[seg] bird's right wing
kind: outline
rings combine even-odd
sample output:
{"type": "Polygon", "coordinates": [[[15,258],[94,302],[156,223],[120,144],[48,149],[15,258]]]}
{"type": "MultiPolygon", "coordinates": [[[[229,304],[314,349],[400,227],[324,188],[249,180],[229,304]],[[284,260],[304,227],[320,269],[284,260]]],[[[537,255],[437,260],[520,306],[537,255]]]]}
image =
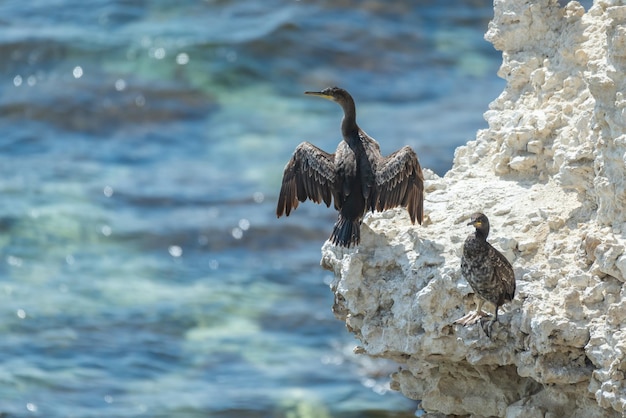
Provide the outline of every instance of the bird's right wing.
{"type": "Polygon", "coordinates": [[[304,202],[307,198],[317,203],[323,202],[329,207],[332,199],[335,180],[335,171],[334,154],[330,154],[307,142],[303,142],[296,149],[292,157],[285,167],[276,213],[279,218],[283,213],[288,217],[292,209],[296,209],[300,201],[304,202]]]}

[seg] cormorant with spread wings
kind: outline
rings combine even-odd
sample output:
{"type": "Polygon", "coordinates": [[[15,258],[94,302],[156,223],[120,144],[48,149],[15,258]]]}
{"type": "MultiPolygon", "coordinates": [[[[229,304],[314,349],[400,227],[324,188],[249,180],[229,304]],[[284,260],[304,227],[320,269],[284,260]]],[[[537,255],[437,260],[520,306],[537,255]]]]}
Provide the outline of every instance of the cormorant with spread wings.
{"type": "Polygon", "coordinates": [[[422,171],[416,154],[410,147],[406,146],[386,157],[381,154],[379,144],[357,126],[354,100],[346,90],[336,87],[331,87],[318,92],[305,92],[305,94],[317,96],[331,100],[339,104],[344,112],[341,129],[343,139],[339,144],[334,154],[330,154],[307,142],[301,143],[296,149],[292,157],[285,167],[277,208],[277,216],[288,215],[308,198],[316,203],[324,202],[328,207],[334,200],[334,206],[340,213],[329,240],[334,244],[346,247],[360,244],[360,225],[364,215],[368,210],[382,211],[399,206],[406,207],[412,223],[417,220],[421,225],[423,218],[423,199],[424,183],[422,171]]]}

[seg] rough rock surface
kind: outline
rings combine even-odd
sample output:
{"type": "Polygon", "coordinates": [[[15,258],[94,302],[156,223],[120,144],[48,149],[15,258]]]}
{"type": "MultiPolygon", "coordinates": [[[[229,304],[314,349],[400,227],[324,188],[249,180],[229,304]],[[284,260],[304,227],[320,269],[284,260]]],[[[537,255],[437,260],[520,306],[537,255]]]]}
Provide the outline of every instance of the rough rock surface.
{"type": "Polygon", "coordinates": [[[556,0],[495,0],[494,17],[485,36],[504,55],[499,74],[508,84],[484,115],[490,127],[477,133],[477,139],[456,150],[453,168],[442,179],[427,170],[426,220],[423,226],[412,226],[404,209],[369,215],[364,222],[360,248],[347,250],[326,244],[323,249],[322,266],[334,271],[335,313],[361,341],[360,352],[397,361],[401,369],[392,375],[392,386],[410,398],[422,400],[422,407],[432,414],[521,417],[606,417],[626,415],[626,97],[626,4],[615,0],[596,1],[588,12],[575,0],[561,7],[556,0]],[[460,251],[465,238],[473,228],[465,225],[472,211],[487,213],[491,224],[490,242],[507,256],[516,271],[517,291],[513,302],[505,305],[489,339],[478,325],[463,327],[452,323],[475,306],[472,291],[460,274],[460,251]]]}

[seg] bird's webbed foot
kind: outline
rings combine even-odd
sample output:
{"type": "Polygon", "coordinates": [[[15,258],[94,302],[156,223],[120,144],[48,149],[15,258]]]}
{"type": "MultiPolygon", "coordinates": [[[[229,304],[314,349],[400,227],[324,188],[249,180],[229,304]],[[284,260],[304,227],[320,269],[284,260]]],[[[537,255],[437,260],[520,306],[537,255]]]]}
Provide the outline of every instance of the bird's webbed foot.
{"type": "Polygon", "coordinates": [[[490,316],[490,314],[485,312],[481,310],[477,310],[475,311],[471,311],[467,314],[453,322],[456,324],[460,324],[464,326],[471,325],[476,323],[480,321],[484,318],[490,316]]]}
{"type": "Polygon", "coordinates": [[[480,319],[480,324],[487,337],[491,339],[492,335],[492,332],[493,324],[498,320],[495,318],[491,320],[487,320],[483,318],[484,319],[480,319]]]}

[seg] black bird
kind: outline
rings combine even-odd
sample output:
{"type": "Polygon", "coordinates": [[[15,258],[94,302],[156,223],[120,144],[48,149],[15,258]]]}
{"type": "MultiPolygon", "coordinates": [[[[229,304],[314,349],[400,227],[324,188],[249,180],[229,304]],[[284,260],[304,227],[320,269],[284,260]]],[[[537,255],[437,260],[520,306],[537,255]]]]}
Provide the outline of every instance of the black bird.
{"type": "Polygon", "coordinates": [[[482,306],[485,300],[495,305],[495,318],[489,322],[485,333],[490,337],[492,324],[498,320],[498,308],[506,302],[512,301],[515,293],[515,277],[513,269],[508,260],[503,255],[487,242],[490,227],[488,218],[483,213],[474,213],[471,217],[471,222],[467,224],[475,227],[476,231],[468,236],[464,243],[461,264],[461,273],[478,296],[477,309],[458,319],[455,323],[466,325],[478,322],[481,318],[490,315],[482,311],[482,306]]]}
{"type": "Polygon", "coordinates": [[[399,206],[406,207],[413,224],[417,220],[421,225],[423,218],[423,174],[416,154],[408,145],[386,157],[381,156],[379,144],[357,126],[354,100],[346,90],[336,87],[331,87],[318,92],[305,92],[305,94],[317,96],[334,101],[342,107],[344,115],[341,125],[342,140],[333,155],[307,142],[301,143],[296,149],[292,157],[285,167],[277,208],[277,216],[289,215],[291,210],[295,210],[300,202],[304,202],[307,198],[317,203],[324,202],[328,207],[333,199],[335,209],[339,211],[339,216],[329,240],[334,244],[346,247],[360,244],[360,225],[366,211],[380,211],[399,206]]]}

